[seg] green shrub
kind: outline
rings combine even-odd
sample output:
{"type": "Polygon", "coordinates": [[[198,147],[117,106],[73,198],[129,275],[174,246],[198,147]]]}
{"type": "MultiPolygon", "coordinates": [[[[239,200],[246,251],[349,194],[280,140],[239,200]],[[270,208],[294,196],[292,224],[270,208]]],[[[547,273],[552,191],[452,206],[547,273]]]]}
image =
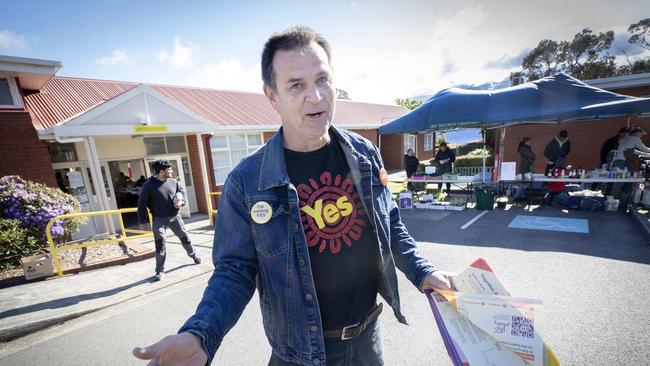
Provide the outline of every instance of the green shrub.
{"type": "Polygon", "coordinates": [[[4,270],[19,265],[22,257],[30,256],[40,249],[42,243],[37,239],[38,233],[33,227],[23,227],[21,221],[14,219],[6,219],[0,218],[0,270],[4,270]]]}
{"type": "MultiPolygon", "coordinates": [[[[482,167],[483,163],[483,158],[479,156],[464,155],[464,156],[457,157],[454,163],[454,167],[482,167]]],[[[489,167],[493,165],[494,160],[492,156],[488,156],[486,160],[486,167],[489,167]]]]}

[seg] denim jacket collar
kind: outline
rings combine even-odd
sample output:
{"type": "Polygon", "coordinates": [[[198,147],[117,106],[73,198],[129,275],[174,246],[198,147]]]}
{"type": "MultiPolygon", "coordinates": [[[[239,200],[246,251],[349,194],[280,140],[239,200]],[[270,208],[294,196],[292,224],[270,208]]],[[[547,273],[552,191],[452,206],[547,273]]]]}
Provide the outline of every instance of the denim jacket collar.
{"type": "Polygon", "coordinates": [[[258,190],[263,191],[275,187],[290,184],[284,157],[283,134],[283,128],[281,127],[267,143],[264,148],[261,167],[260,166],[258,190]]]}
{"type": "MultiPolygon", "coordinates": [[[[264,149],[263,153],[262,164],[259,175],[259,180],[258,189],[261,191],[280,186],[289,184],[290,182],[287,172],[284,156],[283,133],[283,127],[282,126],[270,140],[269,140],[264,149]]],[[[353,154],[354,160],[367,161],[366,157],[358,153],[353,147],[347,135],[342,133],[338,128],[332,125],[330,129],[333,133],[335,139],[342,144],[345,152],[353,154]]]]}

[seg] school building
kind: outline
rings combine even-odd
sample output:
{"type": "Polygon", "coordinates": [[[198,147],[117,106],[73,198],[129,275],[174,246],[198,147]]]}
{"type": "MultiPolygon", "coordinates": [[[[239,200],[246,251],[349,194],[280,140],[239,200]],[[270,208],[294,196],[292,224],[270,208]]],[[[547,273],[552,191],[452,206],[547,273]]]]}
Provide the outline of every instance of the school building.
{"type": "MultiPolygon", "coordinates": [[[[78,198],[84,212],[108,210],[136,206],[142,179],[152,175],[150,163],[162,158],[170,161],[177,176],[187,189],[188,206],[181,212],[185,217],[196,212],[207,213],[207,199],[209,192],[219,190],[231,170],[240,160],[260,147],[277,131],[281,124],[279,116],[261,93],[55,76],[62,65],[59,61],[0,56],[0,176],[14,175],[60,188],[78,198]]],[[[333,124],[355,132],[379,145],[377,128],[409,111],[401,106],[364,103],[338,99],[333,124]]],[[[382,137],[381,150],[389,170],[401,169],[405,150],[414,147],[422,157],[432,156],[434,135],[428,134],[428,144],[424,135],[382,137]]]]}

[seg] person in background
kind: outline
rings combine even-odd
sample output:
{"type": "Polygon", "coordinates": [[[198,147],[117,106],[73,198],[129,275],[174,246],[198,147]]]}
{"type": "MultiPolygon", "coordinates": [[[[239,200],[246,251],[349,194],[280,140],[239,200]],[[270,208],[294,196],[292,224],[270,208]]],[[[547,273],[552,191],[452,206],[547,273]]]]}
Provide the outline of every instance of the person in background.
{"type": "Polygon", "coordinates": [[[521,159],[520,162],[519,173],[523,175],[527,173],[534,173],[534,167],[535,155],[532,151],[531,145],[532,141],[531,137],[524,137],[520,143],[519,142],[518,150],[521,159]]]}
{"type": "Polygon", "coordinates": [[[201,259],[197,256],[194,248],[185,229],[183,221],[178,210],[185,205],[185,191],[179,182],[172,178],[173,170],[169,161],[165,160],[158,160],[153,163],[153,171],[155,175],[150,177],[143,186],[138,200],[138,220],[140,230],[146,230],[146,225],[148,221],[147,208],[152,216],[152,229],[155,241],[156,263],[154,281],[160,281],[164,275],[164,267],[166,256],[166,229],[170,228],[179,239],[188,256],[197,264],[201,264],[201,259]]]}
{"type": "Polygon", "coordinates": [[[618,134],[608,139],[604,142],[600,152],[600,160],[601,166],[610,164],[613,160],[612,151],[615,153],[619,146],[620,142],[628,136],[630,131],[629,127],[623,127],[619,129],[618,134]]]}
{"type": "Polygon", "coordinates": [[[135,183],[134,187],[139,187],[143,186],[146,181],[146,179],[144,175],[141,175],[140,177],[135,183]]]}
{"type": "MultiPolygon", "coordinates": [[[[434,158],[434,162],[438,165],[437,172],[440,175],[447,173],[451,173],[453,168],[453,163],[455,160],[455,154],[452,150],[448,148],[447,143],[443,141],[439,144],[439,149],[434,158]]],[[[447,192],[449,193],[451,184],[450,183],[446,183],[447,192]]],[[[442,189],[442,183],[438,183],[438,189],[442,189]]]]}
{"type": "Polygon", "coordinates": [[[544,155],[548,160],[545,172],[547,176],[549,171],[556,168],[562,169],[566,167],[566,158],[571,150],[571,145],[568,139],[568,132],[565,130],[561,130],[558,135],[548,143],[544,151],[544,155]]]}
{"type": "MultiPolygon", "coordinates": [[[[407,178],[411,178],[412,175],[416,172],[418,167],[420,163],[417,157],[414,156],[413,149],[407,149],[407,153],[404,157],[405,166],[406,174],[407,178]]],[[[408,182],[407,186],[409,190],[413,190],[413,186],[411,182],[408,182]]]]}
{"type": "Polygon", "coordinates": [[[620,143],[617,149],[612,166],[620,168],[626,168],[631,171],[633,167],[632,163],[634,159],[634,154],[638,152],[646,153],[650,153],[650,149],[642,142],[641,137],[647,133],[640,127],[636,127],[631,131],[630,135],[624,138],[620,143]]]}

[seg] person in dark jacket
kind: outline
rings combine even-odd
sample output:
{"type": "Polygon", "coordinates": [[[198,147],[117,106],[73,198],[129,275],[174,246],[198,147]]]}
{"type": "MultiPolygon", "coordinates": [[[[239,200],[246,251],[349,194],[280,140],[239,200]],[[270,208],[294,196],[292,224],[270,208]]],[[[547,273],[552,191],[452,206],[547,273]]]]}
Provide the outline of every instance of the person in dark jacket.
{"type": "Polygon", "coordinates": [[[519,172],[523,175],[527,173],[534,173],[534,167],[535,155],[532,151],[531,144],[533,140],[529,137],[524,137],[520,143],[519,142],[518,150],[521,159],[520,162],[519,172]]]}
{"type": "MultiPolygon", "coordinates": [[[[450,149],[448,147],[446,142],[440,142],[439,149],[434,158],[434,161],[437,165],[437,174],[441,175],[447,173],[451,173],[453,168],[453,163],[455,160],[455,153],[450,149]]],[[[450,183],[446,183],[447,192],[449,193],[451,184],[450,183]]],[[[442,189],[442,183],[438,183],[438,189],[442,189]]]]}
{"type": "Polygon", "coordinates": [[[548,143],[544,151],[544,155],[548,160],[545,172],[546,176],[550,170],[557,168],[561,169],[566,167],[566,158],[570,152],[571,148],[570,142],[568,139],[568,133],[566,130],[562,130],[555,138],[548,143]]]}
{"type": "Polygon", "coordinates": [[[609,160],[610,153],[617,150],[621,141],[629,135],[630,129],[627,127],[621,127],[618,134],[606,140],[603,145],[601,149],[600,154],[601,165],[605,164],[609,164],[613,159],[613,155],[609,160]]]}
{"type": "Polygon", "coordinates": [[[153,163],[153,170],[155,175],[150,177],[143,185],[138,202],[138,220],[140,229],[145,230],[148,221],[147,208],[152,216],[152,229],[155,241],[156,257],[156,264],[154,281],[160,281],[164,274],[164,267],[166,256],[166,229],[170,228],[179,239],[188,256],[197,264],[201,264],[201,259],[197,256],[194,248],[185,229],[183,221],[178,210],[185,205],[185,191],[178,181],[172,178],[173,170],[169,161],[165,160],[158,160],[153,163]]]}
{"type": "MultiPolygon", "coordinates": [[[[406,155],[404,155],[405,169],[407,178],[411,178],[412,175],[416,172],[418,167],[420,163],[417,157],[414,156],[413,149],[408,149],[406,155]]],[[[408,182],[407,186],[409,190],[413,190],[413,186],[411,182],[408,182]]]]}

